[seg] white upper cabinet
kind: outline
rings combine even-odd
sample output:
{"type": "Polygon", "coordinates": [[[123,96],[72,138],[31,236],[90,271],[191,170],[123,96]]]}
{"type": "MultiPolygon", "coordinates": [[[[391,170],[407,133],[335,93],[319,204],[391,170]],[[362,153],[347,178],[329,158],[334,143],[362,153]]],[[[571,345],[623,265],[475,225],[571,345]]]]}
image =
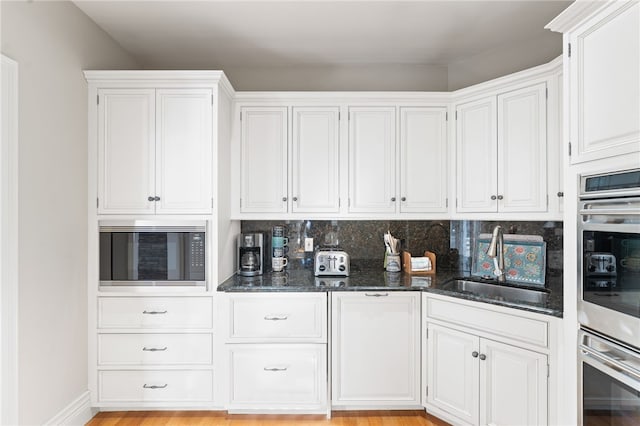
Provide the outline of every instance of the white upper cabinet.
{"type": "Polygon", "coordinates": [[[458,105],[456,109],[457,119],[457,212],[509,212],[547,212],[547,169],[546,82],[458,105]]]}
{"type": "Polygon", "coordinates": [[[446,107],[400,107],[400,212],[447,212],[447,156],[446,107]]]}
{"type": "Polygon", "coordinates": [[[396,111],[395,107],[349,107],[349,212],[360,213],[395,213],[396,208],[395,179],[395,117],[396,111]]]}
{"type": "Polygon", "coordinates": [[[498,184],[497,195],[499,212],[539,212],[547,210],[546,127],[546,83],[540,84],[498,95],[498,184]]]}
{"type": "Polygon", "coordinates": [[[98,91],[98,193],[100,214],[203,214],[211,212],[212,161],[212,91],[207,89],[176,89],[166,90],[144,89],[103,89],[98,91]]]}
{"type": "Polygon", "coordinates": [[[308,212],[335,213],[339,211],[339,107],[294,107],[293,111],[292,206],[292,212],[310,213],[308,212]]]}
{"type": "Polygon", "coordinates": [[[287,124],[287,107],[242,107],[241,112],[241,212],[276,213],[283,213],[287,211],[287,143],[288,139],[287,124]]]}
{"type": "Polygon", "coordinates": [[[205,89],[158,89],[156,93],[156,133],[157,137],[156,152],[157,163],[156,170],[156,190],[160,198],[156,208],[156,213],[207,213],[211,211],[212,177],[212,91],[205,89]]]}
{"type": "Polygon", "coordinates": [[[571,47],[569,61],[570,137],[572,151],[571,162],[577,163],[625,154],[640,152],[640,2],[612,2],[568,32],[568,38],[571,47]]]}
{"type": "Polygon", "coordinates": [[[105,89],[99,91],[98,114],[98,181],[99,213],[155,213],[155,201],[147,199],[155,196],[155,89],[105,89]]]}
{"type": "Polygon", "coordinates": [[[497,148],[496,97],[492,96],[480,100],[458,105],[456,109],[457,205],[457,212],[495,212],[497,208],[497,148]]]}

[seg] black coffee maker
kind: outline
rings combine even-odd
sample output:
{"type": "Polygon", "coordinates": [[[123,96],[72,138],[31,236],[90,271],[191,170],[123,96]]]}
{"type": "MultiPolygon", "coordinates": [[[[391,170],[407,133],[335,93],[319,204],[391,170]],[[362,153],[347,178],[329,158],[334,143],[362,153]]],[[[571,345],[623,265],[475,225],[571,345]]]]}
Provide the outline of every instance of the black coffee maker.
{"type": "Polygon", "coordinates": [[[264,263],[264,234],[259,232],[257,233],[242,233],[238,235],[237,248],[238,270],[238,274],[244,276],[251,276],[262,275],[264,263]]]}

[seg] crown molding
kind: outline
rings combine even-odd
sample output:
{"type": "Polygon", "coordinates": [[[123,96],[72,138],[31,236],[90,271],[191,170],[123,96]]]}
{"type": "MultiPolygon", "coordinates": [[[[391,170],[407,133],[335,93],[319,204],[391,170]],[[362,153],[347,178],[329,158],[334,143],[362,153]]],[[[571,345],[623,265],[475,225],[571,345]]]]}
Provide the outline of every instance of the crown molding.
{"type": "Polygon", "coordinates": [[[569,31],[595,13],[613,3],[627,3],[627,0],[606,1],[606,0],[577,0],[544,27],[544,28],[556,32],[564,33],[569,31]]]}

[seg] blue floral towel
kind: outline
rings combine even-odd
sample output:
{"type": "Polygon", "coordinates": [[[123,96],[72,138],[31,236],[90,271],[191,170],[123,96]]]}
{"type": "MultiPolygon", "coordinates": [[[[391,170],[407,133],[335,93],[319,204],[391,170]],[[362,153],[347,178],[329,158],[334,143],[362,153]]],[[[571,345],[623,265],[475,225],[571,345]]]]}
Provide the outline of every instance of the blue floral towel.
{"type": "MultiPolygon", "coordinates": [[[[531,285],[544,286],[545,282],[546,258],[546,242],[520,241],[506,241],[504,245],[505,268],[507,281],[526,283],[531,285]]],[[[475,276],[496,278],[494,272],[494,266],[493,259],[487,256],[486,252],[490,242],[490,239],[478,239],[477,244],[477,249],[473,258],[472,275],[475,276]]]]}

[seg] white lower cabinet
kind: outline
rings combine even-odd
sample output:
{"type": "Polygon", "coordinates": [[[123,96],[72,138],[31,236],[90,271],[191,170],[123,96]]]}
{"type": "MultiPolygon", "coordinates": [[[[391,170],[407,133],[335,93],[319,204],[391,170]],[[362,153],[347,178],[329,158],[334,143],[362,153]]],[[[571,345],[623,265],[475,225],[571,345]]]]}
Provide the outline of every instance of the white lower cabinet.
{"type": "Polygon", "coordinates": [[[129,408],[212,407],[214,399],[214,368],[213,299],[209,296],[98,296],[97,301],[97,327],[94,348],[95,377],[90,379],[90,384],[94,406],[113,408],[129,408]]]}
{"type": "Polygon", "coordinates": [[[327,403],[326,344],[235,344],[230,346],[228,350],[230,374],[229,409],[262,409],[267,411],[275,408],[291,410],[324,410],[327,403]]]}
{"type": "MultiPolygon", "coordinates": [[[[425,404],[428,411],[454,424],[475,425],[548,425],[548,354],[491,339],[485,330],[508,330],[498,325],[505,321],[504,314],[489,310],[475,311],[469,306],[462,306],[470,309],[453,320],[451,324],[441,323],[436,317],[430,318],[430,306],[437,313],[439,307],[450,306],[453,302],[427,299],[425,304],[426,316],[426,344],[425,365],[426,369],[425,404]],[[464,326],[471,321],[475,321],[474,328],[464,326]],[[474,333],[475,326],[480,331],[474,333]]],[[[529,347],[536,344],[536,337],[522,345],[529,347]]],[[[503,335],[495,334],[496,339],[505,340],[503,335]]],[[[522,322],[529,318],[514,317],[522,322]]]]}
{"type": "Polygon", "coordinates": [[[480,424],[501,425],[544,425],[548,424],[547,411],[547,365],[548,359],[546,355],[486,339],[480,339],[480,424]]]}
{"type": "Polygon", "coordinates": [[[192,334],[98,334],[98,364],[103,366],[124,365],[167,365],[190,364],[212,364],[212,335],[204,333],[192,334]]]}
{"type": "Polygon", "coordinates": [[[168,403],[183,402],[202,402],[211,401],[213,397],[213,374],[211,370],[108,370],[99,372],[99,397],[102,402],[129,403],[152,402],[164,402],[168,403]]]}
{"type": "Polygon", "coordinates": [[[327,293],[321,292],[306,293],[247,293],[225,294],[224,307],[226,320],[225,347],[228,382],[228,411],[232,413],[328,413],[327,370],[327,293]]]}
{"type": "Polygon", "coordinates": [[[420,292],[394,292],[332,292],[332,407],[378,409],[420,407],[420,292]]]}

